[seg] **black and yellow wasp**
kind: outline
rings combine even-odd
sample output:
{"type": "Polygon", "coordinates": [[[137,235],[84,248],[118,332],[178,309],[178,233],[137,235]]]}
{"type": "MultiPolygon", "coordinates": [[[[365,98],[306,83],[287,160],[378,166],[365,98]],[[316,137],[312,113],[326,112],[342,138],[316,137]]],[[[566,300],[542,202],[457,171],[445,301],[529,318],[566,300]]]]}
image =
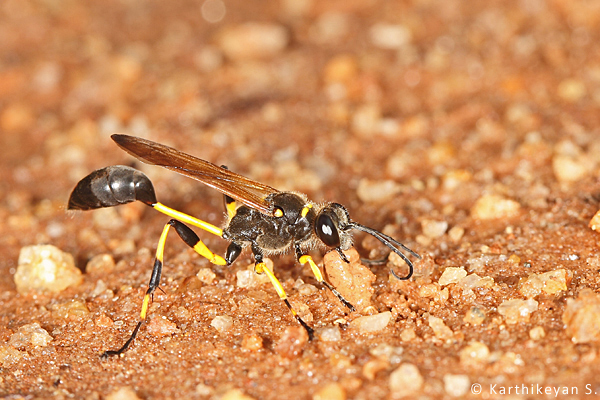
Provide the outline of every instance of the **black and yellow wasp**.
{"type": "Polygon", "coordinates": [[[228,220],[223,229],[209,223],[168,207],[157,201],[152,182],[141,172],[128,166],[112,166],[94,171],[77,184],[70,196],[68,208],[74,210],[86,210],[115,206],[136,201],[140,201],[173,218],[165,225],[158,243],[153,270],[143,302],[139,321],[130,337],[119,350],[105,352],[104,356],[121,355],[133,341],[145,319],[152,296],[160,281],[165,243],[170,227],[174,229],[185,243],[212,263],[219,265],[231,265],[245,248],[251,248],[255,261],[255,271],[260,274],[266,274],[280,297],[296,319],[306,330],[312,339],[313,329],[300,318],[292,307],[281,284],[275,276],[264,264],[263,256],[293,249],[300,264],[309,264],[317,280],[338,297],[345,306],[354,312],[354,307],[330,284],[325,280],[320,270],[307,251],[318,245],[337,252],[344,261],[349,262],[343,252],[352,246],[351,230],[356,229],[372,235],[401,257],[409,267],[409,273],[401,278],[392,270],[392,274],[399,279],[409,279],[413,272],[413,264],[399,249],[403,249],[419,259],[418,254],[389,236],[351,220],[346,209],[338,203],[317,204],[311,201],[303,194],[292,192],[283,192],[230,171],[226,167],[213,164],[164,145],[144,139],[120,134],[110,136],[122,149],[144,162],[166,168],[197,180],[223,193],[228,216],[228,220]],[[188,225],[197,227],[230,241],[224,258],[211,252],[188,225]]]}

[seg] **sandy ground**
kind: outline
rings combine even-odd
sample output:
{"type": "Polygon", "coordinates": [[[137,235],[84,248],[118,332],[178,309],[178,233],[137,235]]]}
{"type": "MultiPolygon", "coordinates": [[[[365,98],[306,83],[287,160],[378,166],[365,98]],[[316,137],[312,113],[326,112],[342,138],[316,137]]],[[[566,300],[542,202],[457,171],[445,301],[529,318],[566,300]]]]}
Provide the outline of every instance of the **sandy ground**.
{"type": "MultiPolygon", "coordinates": [[[[0,3],[0,392],[4,398],[167,399],[209,399],[590,398],[600,390],[599,232],[600,168],[600,4],[592,0],[452,1],[340,1],[288,0],[265,2],[225,1],[51,1],[5,0],[0,3]],[[78,214],[65,209],[73,185],[94,169],[117,163],[143,170],[153,181],[160,201],[219,226],[225,221],[221,194],[199,183],[163,169],[140,164],[109,140],[116,131],[162,142],[280,189],[306,192],[312,200],[344,203],[353,219],[391,235],[420,254],[412,279],[400,282],[390,275],[391,268],[402,276],[407,266],[393,255],[385,265],[361,266],[356,254],[351,268],[328,254],[329,278],[359,306],[353,314],[315,280],[309,268],[296,263],[292,254],[271,257],[276,272],[297,311],[318,333],[310,342],[269,283],[254,276],[248,252],[230,267],[213,266],[174,236],[167,240],[163,280],[138,338],[121,358],[100,359],[102,352],[121,346],[136,324],[160,232],[168,218],[139,203],[78,214]],[[70,285],[50,291],[17,285],[20,270],[27,262],[27,245],[52,244],[73,275],[70,285]]],[[[390,251],[373,238],[357,232],[354,245],[363,258],[380,259],[390,251]]],[[[224,254],[228,242],[204,232],[198,234],[217,254],[224,254]]],[[[311,255],[323,267],[323,251],[315,250],[311,255]]],[[[49,266],[48,258],[32,264],[49,266]]]]}

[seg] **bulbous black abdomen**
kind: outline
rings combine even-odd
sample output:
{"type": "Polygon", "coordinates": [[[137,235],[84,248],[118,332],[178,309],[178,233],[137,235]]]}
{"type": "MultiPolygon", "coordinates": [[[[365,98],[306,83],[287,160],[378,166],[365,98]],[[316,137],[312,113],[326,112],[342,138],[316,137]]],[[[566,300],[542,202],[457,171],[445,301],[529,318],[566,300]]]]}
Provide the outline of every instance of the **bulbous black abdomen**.
{"type": "Polygon", "coordinates": [[[81,180],[74,189],[71,194],[68,205],[68,209],[83,210],[87,210],[115,206],[136,201],[141,201],[150,205],[157,202],[153,186],[148,177],[141,172],[133,168],[126,166],[110,166],[95,171],[90,174],[81,180]]]}

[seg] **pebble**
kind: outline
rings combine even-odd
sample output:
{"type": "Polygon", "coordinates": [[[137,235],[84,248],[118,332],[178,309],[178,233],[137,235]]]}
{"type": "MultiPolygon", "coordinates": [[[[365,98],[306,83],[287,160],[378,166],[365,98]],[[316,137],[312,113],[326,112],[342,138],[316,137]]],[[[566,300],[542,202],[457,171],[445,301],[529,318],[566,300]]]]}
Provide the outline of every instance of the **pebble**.
{"type": "Polygon", "coordinates": [[[529,335],[530,339],[535,340],[539,340],[545,337],[546,333],[543,327],[539,326],[536,326],[529,331],[529,335]]]}
{"type": "Polygon", "coordinates": [[[600,210],[596,212],[596,213],[592,218],[589,223],[589,227],[593,230],[597,232],[600,232],[600,210]]]}
{"type": "Polygon", "coordinates": [[[519,322],[529,322],[530,314],[538,309],[538,302],[532,299],[523,300],[521,299],[512,299],[502,302],[498,307],[498,313],[503,316],[507,324],[515,324],[519,322]]]}
{"type": "Polygon", "coordinates": [[[375,181],[364,178],[360,180],[357,190],[357,195],[361,201],[366,203],[373,202],[383,203],[391,200],[401,192],[401,186],[396,182],[392,180],[381,180],[375,181]]]}
{"type": "Polygon", "coordinates": [[[159,338],[169,336],[171,336],[180,332],[180,330],[174,322],[170,321],[164,316],[159,316],[151,319],[147,327],[147,331],[151,336],[159,338]]]}
{"type": "Polygon", "coordinates": [[[231,59],[239,61],[240,60],[268,58],[272,57],[282,52],[288,44],[290,38],[287,30],[282,25],[265,23],[248,22],[225,28],[220,34],[218,40],[219,46],[225,55],[231,59]]]}
{"type": "Polygon", "coordinates": [[[19,293],[25,293],[31,290],[36,291],[43,291],[60,292],[70,286],[77,286],[82,283],[83,278],[80,270],[75,267],[73,256],[60,250],[56,247],[51,245],[34,245],[23,247],[20,252],[17,270],[14,276],[16,286],[19,293]]]}
{"type": "Polygon", "coordinates": [[[262,349],[263,347],[263,340],[259,335],[255,334],[246,334],[243,336],[242,343],[242,348],[243,350],[252,351],[257,351],[262,349]]]}
{"type": "Polygon", "coordinates": [[[531,274],[525,279],[520,279],[518,292],[527,298],[533,298],[543,293],[548,294],[555,294],[567,290],[572,278],[572,272],[561,268],[556,270],[540,274],[531,274]]]}
{"type": "Polygon", "coordinates": [[[443,377],[444,389],[447,394],[452,397],[464,397],[470,389],[471,385],[470,379],[467,375],[457,374],[445,374],[443,377]]]}
{"type": "Polygon", "coordinates": [[[434,332],[435,336],[439,339],[445,341],[450,340],[454,336],[454,332],[446,325],[442,319],[434,316],[430,315],[428,319],[428,323],[434,332]]]}
{"type": "Polygon", "coordinates": [[[313,400],[346,400],[346,393],[344,389],[340,384],[336,382],[332,382],[327,384],[318,390],[313,396],[313,400]]]}
{"type": "Polygon", "coordinates": [[[424,380],[418,368],[414,364],[408,363],[403,363],[395,370],[390,374],[389,383],[392,398],[398,398],[412,395],[419,391],[423,387],[424,380]]]}
{"type": "Polygon", "coordinates": [[[239,389],[231,389],[226,392],[219,398],[222,400],[253,400],[255,399],[245,394],[239,389]]]}
{"type": "Polygon", "coordinates": [[[403,25],[397,24],[377,23],[371,27],[369,33],[370,39],[374,46],[384,49],[398,49],[410,43],[412,35],[409,29],[403,25]]]}
{"type": "Polygon", "coordinates": [[[20,351],[9,345],[0,344],[0,363],[4,368],[8,368],[13,365],[19,362],[22,357],[28,353],[20,351]]]}
{"type": "Polygon", "coordinates": [[[400,334],[400,337],[403,342],[409,342],[415,339],[416,337],[416,333],[414,329],[412,328],[404,328],[400,334]]]}
{"type": "Polygon", "coordinates": [[[518,202],[503,197],[503,196],[491,194],[485,194],[477,200],[471,210],[471,217],[477,220],[499,219],[515,217],[520,213],[521,207],[518,202]]]}
{"type": "Polygon", "coordinates": [[[210,325],[214,327],[215,329],[221,333],[223,333],[227,331],[232,327],[233,323],[233,318],[229,316],[225,315],[221,315],[223,316],[217,316],[211,321],[210,325]]]}
{"type": "Polygon", "coordinates": [[[341,293],[343,297],[355,307],[359,313],[372,305],[371,298],[374,292],[372,285],[375,281],[376,277],[369,268],[361,264],[360,256],[354,248],[351,248],[344,253],[350,262],[347,263],[341,259],[338,253],[333,251],[326,254],[323,259],[324,267],[326,273],[332,285],[341,293]]]}
{"type": "Polygon", "coordinates": [[[382,330],[387,327],[391,319],[392,315],[390,311],[383,312],[373,315],[359,317],[351,322],[350,325],[355,327],[362,333],[368,333],[377,332],[382,330]]]}
{"type": "Polygon", "coordinates": [[[461,366],[466,367],[480,368],[483,364],[487,364],[490,358],[490,352],[488,347],[483,343],[476,341],[470,343],[460,351],[459,355],[461,366]]]}
{"type": "Polygon", "coordinates": [[[362,369],[363,376],[369,380],[374,380],[378,372],[385,370],[389,367],[390,363],[385,360],[380,359],[376,358],[365,363],[362,369]]]}
{"type": "Polygon", "coordinates": [[[86,265],[85,269],[86,273],[103,274],[107,274],[114,270],[116,264],[112,255],[108,254],[98,254],[90,259],[86,265]]]}
{"type": "Polygon", "coordinates": [[[106,396],[106,400],[140,400],[135,391],[131,387],[125,386],[114,390],[106,396]]]}
{"type": "Polygon", "coordinates": [[[474,325],[479,325],[483,323],[485,319],[486,315],[486,314],[481,308],[474,306],[469,309],[466,313],[464,318],[463,319],[464,322],[467,323],[474,325]]]}
{"type": "Polygon", "coordinates": [[[437,283],[441,286],[445,286],[450,284],[457,283],[461,280],[467,276],[467,271],[462,267],[447,267],[442,274],[437,283]]]}
{"type": "MultiPolygon", "coordinates": [[[[236,286],[242,288],[251,288],[259,286],[266,283],[270,283],[270,280],[266,274],[257,274],[254,269],[255,265],[250,263],[245,270],[241,270],[236,272],[237,281],[236,286]]],[[[267,268],[272,272],[274,265],[272,260],[268,258],[264,258],[264,262],[267,268]]]]}
{"type": "Polygon", "coordinates": [[[300,326],[291,326],[286,328],[283,334],[280,338],[275,346],[275,351],[282,356],[289,359],[293,359],[299,357],[302,353],[305,346],[308,341],[308,334],[304,328],[300,326]]]}
{"type": "Polygon", "coordinates": [[[426,220],[421,221],[421,226],[423,234],[428,237],[432,239],[438,238],[444,235],[444,234],[448,228],[448,223],[445,221],[439,221],[426,219],[426,220]]]}
{"type": "Polygon", "coordinates": [[[585,289],[581,291],[576,299],[571,298],[567,299],[567,305],[562,317],[562,321],[566,326],[566,334],[571,337],[573,343],[587,343],[600,340],[600,295],[595,293],[590,289],[585,289]]]}
{"type": "Polygon", "coordinates": [[[463,278],[459,281],[457,286],[462,287],[466,291],[471,290],[478,287],[484,287],[489,288],[493,287],[494,283],[494,279],[491,277],[481,277],[474,273],[463,278]]]}
{"type": "Polygon", "coordinates": [[[87,318],[91,314],[87,306],[85,301],[80,299],[73,299],[68,301],[56,304],[51,306],[51,312],[53,317],[56,318],[70,320],[75,321],[79,321],[87,318]]]}
{"type": "Polygon", "coordinates": [[[317,334],[319,338],[321,341],[330,342],[336,342],[341,340],[341,332],[338,326],[334,326],[326,327],[317,330],[317,334]]]}
{"type": "Polygon", "coordinates": [[[557,154],[552,158],[552,168],[555,176],[559,182],[566,184],[576,182],[586,177],[589,171],[589,160],[584,157],[574,157],[569,155],[557,154]]]}
{"type": "Polygon", "coordinates": [[[464,187],[464,185],[472,180],[473,176],[471,172],[466,170],[460,169],[457,169],[446,172],[442,177],[442,187],[447,191],[452,191],[464,187]]]}
{"type": "Polygon", "coordinates": [[[207,284],[207,285],[212,283],[216,277],[216,274],[209,268],[201,268],[196,275],[196,276],[202,283],[207,284]]]}
{"type": "Polygon", "coordinates": [[[46,347],[53,339],[47,331],[41,327],[39,323],[35,322],[30,324],[24,325],[18,328],[17,332],[11,335],[9,339],[8,344],[14,348],[20,350],[25,350],[34,347],[46,347]]]}

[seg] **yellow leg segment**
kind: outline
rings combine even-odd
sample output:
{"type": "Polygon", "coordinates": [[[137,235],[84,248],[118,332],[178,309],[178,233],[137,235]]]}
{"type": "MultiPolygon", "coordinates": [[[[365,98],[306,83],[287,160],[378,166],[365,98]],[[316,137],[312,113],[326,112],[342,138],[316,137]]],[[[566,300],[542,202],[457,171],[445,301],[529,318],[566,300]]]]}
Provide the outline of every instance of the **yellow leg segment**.
{"type": "Polygon", "coordinates": [[[161,203],[156,203],[151,206],[158,211],[182,222],[195,226],[211,233],[217,236],[222,237],[223,233],[222,229],[214,225],[173,209],[164,205],[161,203]]]}

